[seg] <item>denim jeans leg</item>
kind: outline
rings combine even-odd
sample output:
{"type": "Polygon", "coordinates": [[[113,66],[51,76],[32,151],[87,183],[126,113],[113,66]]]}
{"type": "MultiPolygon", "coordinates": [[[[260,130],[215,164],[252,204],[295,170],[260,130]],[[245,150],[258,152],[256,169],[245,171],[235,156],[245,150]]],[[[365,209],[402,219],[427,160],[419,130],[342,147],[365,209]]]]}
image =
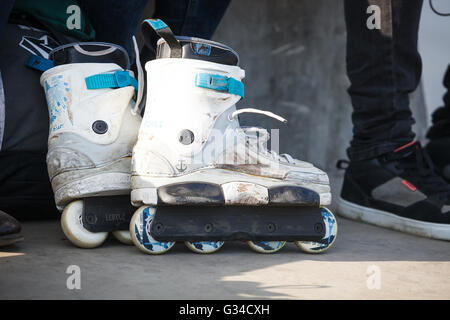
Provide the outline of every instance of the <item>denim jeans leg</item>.
{"type": "Polygon", "coordinates": [[[155,10],[154,17],[162,19],[167,23],[175,34],[178,35],[210,39],[214,33],[224,14],[231,0],[176,0],[174,1],[160,0],[155,1],[155,10]]]}
{"type": "Polygon", "coordinates": [[[89,20],[96,32],[96,40],[113,43],[123,46],[127,50],[131,57],[133,56],[132,43],[132,36],[135,34],[144,10],[149,0],[94,0],[77,0],[83,11],[87,16],[89,20]]]}
{"type": "MultiPolygon", "coordinates": [[[[171,29],[174,34],[178,35],[209,39],[211,38],[220,22],[231,0],[173,0],[169,1],[165,0],[155,0],[155,7],[154,18],[162,19],[171,29]]],[[[156,55],[156,39],[153,48],[144,46],[141,52],[141,56],[144,61],[153,60],[156,55]]]]}
{"type": "Polygon", "coordinates": [[[391,151],[399,146],[411,141],[415,135],[412,131],[414,121],[409,105],[409,99],[408,95],[416,89],[420,80],[422,66],[420,56],[417,49],[418,28],[423,0],[345,0],[344,5],[347,30],[347,73],[352,86],[348,89],[354,110],[352,115],[353,127],[353,138],[347,151],[350,160],[358,160],[369,159],[391,151]],[[370,5],[376,5],[380,10],[380,29],[370,29],[367,25],[367,21],[371,14],[366,11],[370,5]]]}

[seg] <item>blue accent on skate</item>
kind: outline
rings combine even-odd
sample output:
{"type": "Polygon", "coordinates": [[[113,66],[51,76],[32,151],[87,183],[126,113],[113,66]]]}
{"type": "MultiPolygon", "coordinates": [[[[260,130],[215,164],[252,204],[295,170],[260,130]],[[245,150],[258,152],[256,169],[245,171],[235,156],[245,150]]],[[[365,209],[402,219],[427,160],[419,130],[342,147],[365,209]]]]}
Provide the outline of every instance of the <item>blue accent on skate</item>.
{"type": "Polygon", "coordinates": [[[210,56],[211,52],[211,45],[202,43],[195,43],[194,42],[193,47],[195,54],[200,55],[206,56],[210,56]]]}
{"type": "Polygon", "coordinates": [[[143,229],[142,236],[142,240],[139,241],[144,247],[150,251],[156,252],[169,249],[173,244],[173,242],[161,242],[154,240],[148,232],[150,229],[151,224],[153,220],[154,214],[150,212],[150,207],[148,207],[143,210],[142,215],[143,229]]]}
{"type": "Polygon", "coordinates": [[[211,89],[223,92],[234,94],[240,96],[244,99],[244,84],[240,81],[233,78],[220,75],[211,74],[205,73],[197,73],[195,80],[195,85],[202,88],[211,89]]]}
{"type": "Polygon", "coordinates": [[[168,25],[163,22],[162,20],[158,19],[145,19],[144,22],[147,22],[154,30],[158,30],[166,28],[168,28],[168,25]]]}
{"type": "Polygon", "coordinates": [[[138,88],[138,83],[136,79],[130,76],[129,71],[117,71],[112,74],[99,74],[91,76],[85,78],[87,89],[93,89],[114,88],[118,88],[130,86],[134,87],[137,92],[138,88]]]}
{"type": "Polygon", "coordinates": [[[217,249],[221,247],[223,243],[223,241],[200,241],[198,242],[189,242],[197,249],[203,251],[209,251],[217,249]]]}
{"type": "Polygon", "coordinates": [[[64,119],[60,119],[66,112],[67,106],[66,104],[69,100],[70,94],[70,90],[68,82],[64,79],[62,75],[56,75],[45,81],[44,86],[46,97],[47,102],[49,109],[50,131],[51,133],[64,127],[64,119]]]}
{"type": "Polygon", "coordinates": [[[265,251],[271,251],[279,249],[280,247],[283,243],[283,241],[253,241],[253,243],[265,251]]]}
{"type": "Polygon", "coordinates": [[[51,60],[41,57],[37,55],[31,55],[28,59],[26,63],[26,66],[30,67],[30,68],[38,70],[43,72],[49,69],[54,67],[54,62],[51,60]]]}
{"type": "Polygon", "coordinates": [[[324,220],[325,225],[326,229],[325,236],[320,240],[315,242],[313,242],[318,244],[319,246],[312,248],[311,249],[311,250],[318,251],[326,248],[334,241],[335,235],[333,233],[336,222],[336,221],[332,214],[330,214],[327,210],[323,209],[321,209],[321,213],[324,220]]]}

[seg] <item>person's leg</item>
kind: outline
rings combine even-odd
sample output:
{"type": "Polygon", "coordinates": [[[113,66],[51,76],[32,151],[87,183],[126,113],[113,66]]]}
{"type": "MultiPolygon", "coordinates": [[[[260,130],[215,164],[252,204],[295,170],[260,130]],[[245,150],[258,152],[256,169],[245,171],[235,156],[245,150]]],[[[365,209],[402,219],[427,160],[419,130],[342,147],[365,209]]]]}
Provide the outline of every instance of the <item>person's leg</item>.
{"type": "Polygon", "coordinates": [[[224,14],[231,0],[216,0],[212,1],[208,0],[179,0],[173,1],[157,0],[155,3],[155,8],[154,17],[161,19],[170,26],[175,35],[196,37],[206,39],[210,39],[214,33],[224,14]]]}
{"type": "Polygon", "coordinates": [[[1,1],[0,2],[0,40],[2,35],[4,27],[5,27],[8,21],[8,18],[11,12],[15,2],[15,0],[3,0],[1,1]]]}
{"type": "Polygon", "coordinates": [[[132,36],[135,34],[144,10],[149,0],[128,0],[124,1],[98,0],[78,0],[81,8],[87,16],[96,32],[96,40],[106,42],[117,44],[125,48],[131,56],[133,51],[132,46],[132,36]]]}
{"type": "MultiPolygon", "coordinates": [[[[20,234],[21,227],[19,222],[11,216],[0,210],[0,246],[4,246],[23,240],[23,238],[20,234]]],[[[0,2],[0,40],[3,33],[3,30],[6,25],[8,21],[8,18],[14,4],[14,0],[8,0],[0,2]]],[[[3,132],[1,114],[4,107],[3,87],[2,82],[0,77],[0,148],[1,150],[3,132]]]]}
{"type": "MultiPolygon", "coordinates": [[[[231,0],[217,0],[213,1],[207,0],[176,0],[170,1],[160,0],[156,0],[155,7],[154,18],[163,20],[171,29],[175,35],[201,38],[209,40],[212,36],[226,11],[231,0]]],[[[149,41],[154,43],[153,47],[144,46],[141,52],[142,61],[148,61],[154,59],[156,55],[156,38],[149,41]]]]}
{"type": "Polygon", "coordinates": [[[421,73],[421,59],[417,49],[418,28],[422,4],[422,0],[384,0],[358,1],[346,0],[344,4],[347,29],[347,71],[351,84],[349,92],[354,110],[352,115],[353,125],[353,137],[348,153],[350,160],[358,160],[371,158],[390,151],[412,140],[414,136],[412,129],[413,119],[409,105],[408,94],[415,90],[419,82],[421,73]],[[380,7],[381,29],[369,29],[366,24],[370,15],[366,12],[370,4],[380,7]]]}
{"type": "Polygon", "coordinates": [[[450,240],[450,186],[439,176],[435,173],[433,165],[427,153],[413,138],[412,126],[414,122],[409,106],[408,94],[417,87],[421,72],[421,61],[417,49],[417,39],[422,0],[382,0],[356,1],[346,0],[345,5],[346,20],[348,36],[347,67],[351,85],[349,92],[354,109],[352,120],[354,125],[354,136],[348,151],[350,162],[345,173],[341,196],[338,200],[338,212],[343,216],[406,232],[437,239],[450,240]],[[380,8],[381,29],[370,29],[366,27],[368,5],[376,5],[380,8]]]}
{"type": "Polygon", "coordinates": [[[447,90],[443,98],[444,106],[436,109],[432,116],[432,121],[433,123],[427,134],[429,141],[427,145],[427,149],[434,163],[437,167],[441,175],[450,183],[450,65],[449,65],[445,74],[443,82],[444,86],[447,90]]]}

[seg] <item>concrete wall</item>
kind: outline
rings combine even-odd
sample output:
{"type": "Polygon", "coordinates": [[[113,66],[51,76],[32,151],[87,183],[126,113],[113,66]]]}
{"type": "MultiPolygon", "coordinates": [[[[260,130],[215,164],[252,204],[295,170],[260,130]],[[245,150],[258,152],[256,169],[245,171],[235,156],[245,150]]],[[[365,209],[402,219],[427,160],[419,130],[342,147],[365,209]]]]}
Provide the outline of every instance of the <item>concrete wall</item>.
{"type": "MultiPolygon", "coordinates": [[[[243,123],[249,125],[262,125],[268,128],[280,128],[280,151],[290,153],[294,156],[314,163],[325,170],[333,169],[337,159],[347,157],[345,152],[351,136],[351,106],[349,97],[346,91],[349,85],[345,70],[345,56],[346,34],[343,12],[343,1],[327,0],[273,0],[234,0],[231,4],[213,39],[229,45],[240,54],[242,68],[246,69],[246,97],[237,107],[253,106],[270,110],[288,119],[288,125],[283,125],[262,116],[244,115],[240,117],[243,123]]],[[[414,94],[411,103],[418,121],[416,127],[419,137],[423,137],[426,117],[421,90],[414,94]]]]}
{"type": "MultiPolygon", "coordinates": [[[[243,124],[261,126],[280,129],[280,153],[288,153],[300,159],[309,161],[328,171],[334,169],[336,160],[347,157],[345,152],[351,136],[351,107],[350,100],[346,91],[349,85],[345,70],[345,49],[346,35],[343,13],[343,1],[329,0],[233,0],[213,39],[229,45],[239,53],[241,60],[241,67],[246,70],[246,98],[238,104],[238,108],[249,106],[270,110],[288,119],[288,124],[284,125],[272,119],[258,115],[241,115],[240,119],[243,124]]],[[[418,123],[416,130],[421,138],[424,134],[426,117],[421,90],[417,91],[413,98],[412,104],[418,123]]],[[[145,16],[150,16],[152,11],[151,2],[145,16]]]]}

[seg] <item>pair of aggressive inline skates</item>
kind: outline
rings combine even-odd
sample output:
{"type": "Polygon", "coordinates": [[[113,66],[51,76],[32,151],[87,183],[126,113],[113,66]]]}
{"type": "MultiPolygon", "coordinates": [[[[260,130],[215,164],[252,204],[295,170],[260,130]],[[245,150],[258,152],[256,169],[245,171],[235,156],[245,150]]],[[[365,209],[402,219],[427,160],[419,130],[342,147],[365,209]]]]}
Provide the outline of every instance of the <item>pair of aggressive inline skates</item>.
{"type": "Polygon", "coordinates": [[[121,242],[134,244],[149,255],[167,252],[178,240],[196,253],[210,253],[216,251],[228,240],[246,240],[251,248],[262,253],[277,252],[290,240],[304,251],[314,253],[325,251],[334,243],[337,232],[336,218],[325,206],[330,204],[331,196],[328,175],[310,164],[267,149],[268,131],[258,127],[240,127],[238,117],[241,113],[258,113],[286,122],[283,118],[270,112],[251,108],[236,109],[235,104],[244,97],[244,70],[240,68],[238,54],[224,44],[196,38],[176,36],[162,20],[147,19],[141,24],[146,41],[158,35],[156,58],[144,64],[147,74],[145,111],[142,119],[141,110],[144,82],[142,69],[137,57],[137,77],[131,70],[128,55],[121,47],[103,43],[79,43],[62,46],[52,51],[51,56],[55,66],[42,74],[41,83],[45,90],[50,118],[47,164],[57,206],[62,212],[61,224],[66,237],[78,247],[92,248],[102,244],[110,231],[121,242]]]}

